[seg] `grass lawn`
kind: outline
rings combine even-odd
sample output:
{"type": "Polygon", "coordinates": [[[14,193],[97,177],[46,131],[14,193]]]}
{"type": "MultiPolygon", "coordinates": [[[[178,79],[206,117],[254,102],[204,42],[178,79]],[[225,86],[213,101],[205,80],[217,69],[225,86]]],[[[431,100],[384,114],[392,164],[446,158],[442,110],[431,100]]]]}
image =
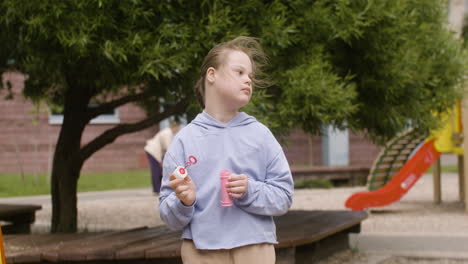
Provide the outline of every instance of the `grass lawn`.
{"type": "MultiPolygon", "coordinates": [[[[141,170],[139,171],[116,172],[102,173],[86,173],[82,174],[78,182],[78,192],[98,191],[120,189],[143,188],[151,188],[150,170],[141,170]]],[[[41,174],[36,176],[28,174],[24,176],[24,183],[20,174],[8,174],[0,173],[0,197],[28,196],[50,194],[50,185],[45,174],[41,174]]],[[[319,179],[315,180],[295,180],[295,188],[334,188],[333,184],[328,180],[319,179]]],[[[442,166],[442,173],[457,173],[457,165],[442,166]]],[[[431,169],[426,173],[431,173],[431,169]]]]}
{"type": "MultiPolygon", "coordinates": [[[[98,191],[119,189],[142,188],[151,188],[150,170],[142,170],[140,171],[114,172],[104,173],[85,173],[81,175],[78,184],[78,192],[98,191]]],[[[24,183],[20,174],[0,174],[0,197],[26,196],[50,194],[50,184],[45,174],[37,175],[37,177],[33,175],[24,175],[24,183]]]]}

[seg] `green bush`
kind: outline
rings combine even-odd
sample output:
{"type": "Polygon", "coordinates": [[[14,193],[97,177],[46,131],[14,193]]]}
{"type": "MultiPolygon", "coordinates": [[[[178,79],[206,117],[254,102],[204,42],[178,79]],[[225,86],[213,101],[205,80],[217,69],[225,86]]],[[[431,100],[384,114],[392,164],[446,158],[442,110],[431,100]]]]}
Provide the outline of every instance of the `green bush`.
{"type": "Polygon", "coordinates": [[[333,183],[330,180],[326,179],[303,179],[301,180],[296,180],[294,184],[297,189],[313,188],[324,189],[329,189],[334,187],[333,183]]]}

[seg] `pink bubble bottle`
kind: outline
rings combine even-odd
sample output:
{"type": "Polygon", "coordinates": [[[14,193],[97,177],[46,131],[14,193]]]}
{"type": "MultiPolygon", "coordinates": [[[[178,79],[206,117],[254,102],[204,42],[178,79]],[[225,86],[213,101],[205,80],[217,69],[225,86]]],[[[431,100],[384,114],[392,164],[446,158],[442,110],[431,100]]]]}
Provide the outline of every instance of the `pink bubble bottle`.
{"type": "Polygon", "coordinates": [[[230,170],[223,170],[220,172],[221,186],[221,205],[225,207],[232,206],[233,204],[232,199],[228,194],[226,185],[228,182],[229,177],[231,174],[230,170]]]}

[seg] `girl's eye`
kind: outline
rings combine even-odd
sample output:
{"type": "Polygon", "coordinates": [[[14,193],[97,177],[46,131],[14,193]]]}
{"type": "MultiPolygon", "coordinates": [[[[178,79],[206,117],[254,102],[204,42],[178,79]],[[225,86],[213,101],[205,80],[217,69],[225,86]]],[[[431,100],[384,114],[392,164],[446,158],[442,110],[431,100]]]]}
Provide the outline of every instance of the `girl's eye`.
{"type": "Polygon", "coordinates": [[[239,71],[239,75],[242,75],[243,73],[243,71],[239,71]]]}

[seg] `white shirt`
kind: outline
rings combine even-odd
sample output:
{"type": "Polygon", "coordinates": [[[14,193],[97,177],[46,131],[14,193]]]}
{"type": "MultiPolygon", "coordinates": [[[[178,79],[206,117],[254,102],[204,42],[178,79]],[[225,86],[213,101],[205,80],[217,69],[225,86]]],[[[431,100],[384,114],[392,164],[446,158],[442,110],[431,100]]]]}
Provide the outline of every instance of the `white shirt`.
{"type": "Polygon", "coordinates": [[[161,130],[152,138],[148,140],[147,141],[144,150],[154,157],[160,164],[173,138],[173,134],[171,129],[170,128],[166,128],[162,130],[161,130]]]}

